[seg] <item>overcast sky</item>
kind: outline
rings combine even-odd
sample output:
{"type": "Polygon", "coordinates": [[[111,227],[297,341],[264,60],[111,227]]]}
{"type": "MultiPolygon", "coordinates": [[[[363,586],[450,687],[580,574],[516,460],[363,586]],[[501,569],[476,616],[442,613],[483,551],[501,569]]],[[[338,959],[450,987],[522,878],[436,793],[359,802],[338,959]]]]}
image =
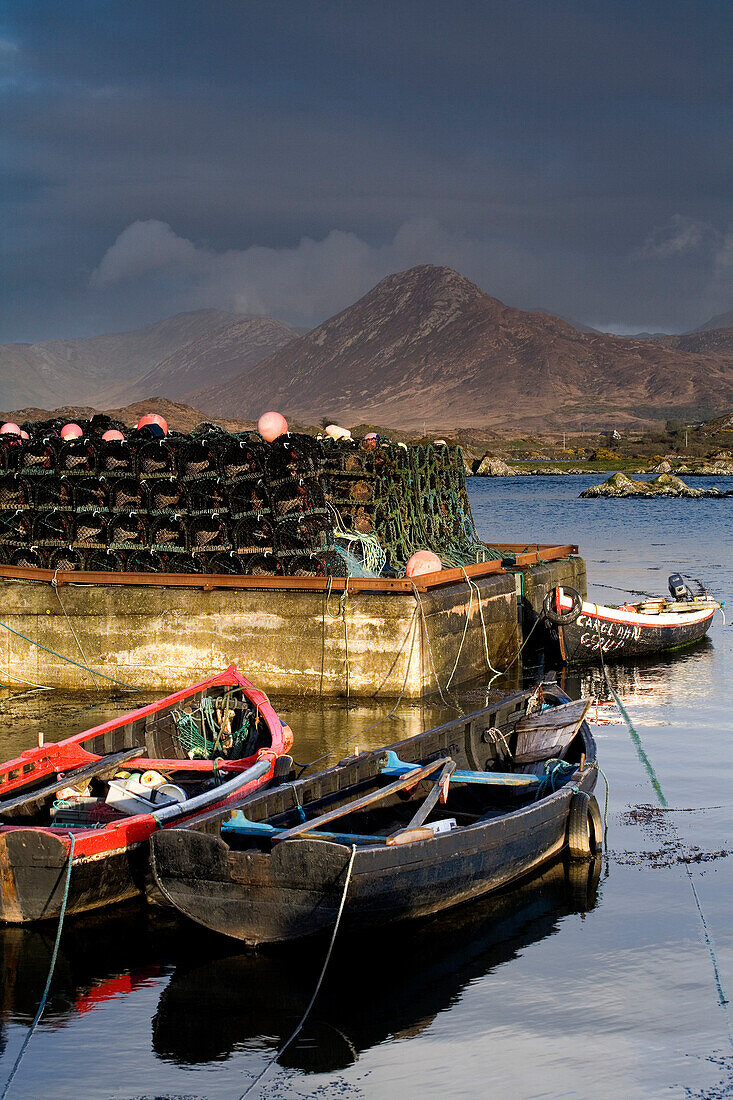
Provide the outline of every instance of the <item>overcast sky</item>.
{"type": "Polygon", "coordinates": [[[733,212],[731,202],[733,4],[694,0],[499,0],[364,0],[333,3],[316,0],[87,0],[5,0],[0,11],[1,291],[1,342],[125,330],[184,310],[210,306],[276,316],[301,325],[314,325],[359,297],[384,274],[425,262],[448,263],[509,304],[545,310],[614,331],[685,330],[733,307],[733,212]]]}

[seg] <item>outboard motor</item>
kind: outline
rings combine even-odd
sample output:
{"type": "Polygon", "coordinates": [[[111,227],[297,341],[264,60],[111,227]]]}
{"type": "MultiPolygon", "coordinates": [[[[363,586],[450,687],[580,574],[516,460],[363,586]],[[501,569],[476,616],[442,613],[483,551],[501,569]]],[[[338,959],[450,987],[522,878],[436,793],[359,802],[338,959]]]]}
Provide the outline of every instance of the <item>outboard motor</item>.
{"type": "Polygon", "coordinates": [[[672,596],[675,601],[690,601],[693,597],[681,574],[676,573],[669,576],[668,581],[668,587],[672,596]]]}

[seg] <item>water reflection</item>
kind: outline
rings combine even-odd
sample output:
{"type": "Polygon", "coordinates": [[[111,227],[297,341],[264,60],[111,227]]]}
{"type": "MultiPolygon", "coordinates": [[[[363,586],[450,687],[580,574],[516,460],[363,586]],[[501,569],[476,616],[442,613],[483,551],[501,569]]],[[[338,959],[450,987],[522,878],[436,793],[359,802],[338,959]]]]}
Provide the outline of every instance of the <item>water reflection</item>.
{"type": "MultiPolygon", "coordinates": [[[[323,988],[303,1032],[285,1054],[283,1064],[308,1072],[334,1072],[355,1062],[360,1052],[387,1039],[414,1035],[428,1027],[436,1015],[455,1003],[466,986],[556,931],[561,917],[580,908],[584,911],[595,905],[601,860],[574,866],[569,876],[561,862],[513,890],[435,919],[385,934],[344,938],[336,948],[323,988]]],[[[281,949],[266,954],[236,953],[178,967],[161,995],[153,1026],[153,1047],[159,1057],[187,1065],[226,1058],[237,1048],[278,1048],[293,1031],[313,992],[326,947],[324,941],[303,951],[281,949]]]]}
{"type": "MultiPolygon", "coordinates": [[[[152,1023],[152,1049],[159,1059],[186,1066],[227,1059],[236,1048],[277,1048],[290,1035],[313,993],[327,944],[319,939],[306,949],[281,949],[263,954],[231,952],[231,943],[176,920],[170,911],[133,906],[69,922],[64,932],[43,1024],[45,1030],[63,1028],[110,1001],[165,982],[152,1023]]],[[[419,1033],[440,1013],[454,1004],[466,986],[556,931],[563,915],[595,907],[601,861],[567,867],[561,861],[514,889],[457,911],[389,933],[343,939],[337,946],[314,1011],[298,1041],[287,1052],[283,1064],[305,1071],[333,1071],[354,1063],[361,1052],[389,1037],[397,1038],[419,1033]]],[[[0,928],[0,1055],[5,1050],[8,1023],[29,1026],[41,997],[53,951],[53,930],[21,927],[0,928]]]]}

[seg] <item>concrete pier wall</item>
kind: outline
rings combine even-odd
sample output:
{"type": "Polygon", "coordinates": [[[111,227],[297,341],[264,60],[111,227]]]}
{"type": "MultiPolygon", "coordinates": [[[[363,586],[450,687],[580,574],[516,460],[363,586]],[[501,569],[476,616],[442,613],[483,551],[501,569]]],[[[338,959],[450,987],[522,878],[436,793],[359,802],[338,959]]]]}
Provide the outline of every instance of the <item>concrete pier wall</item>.
{"type": "Polygon", "coordinates": [[[562,582],[584,590],[585,566],[575,555],[568,560],[522,566],[521,573],[505,572],[497,562],[422,579],[415,586],[405,580],[339,583],[318,588],[318,580],[278,588],[275,579],[248,578],[248,586],[234,586],[235,579],[195,578],[195,583],[156,583],[156,577],[115,583],[97,574],[48,577],[9,576],[9,566],[0,569],[0,681],[9,685],[24,681],[68,689],[89,689],[96,682],[109,686],[109,681],[92,674],[88,669],[130,686],[155,690],[175,689],[221,669],[233,661],[260,687],[273,693],[363,697],[375,696],[415,698],[486,675],[489,665],[502,671],[516,655],[527,626],[521,603],[536,610],[549,587],[562,582]]]}

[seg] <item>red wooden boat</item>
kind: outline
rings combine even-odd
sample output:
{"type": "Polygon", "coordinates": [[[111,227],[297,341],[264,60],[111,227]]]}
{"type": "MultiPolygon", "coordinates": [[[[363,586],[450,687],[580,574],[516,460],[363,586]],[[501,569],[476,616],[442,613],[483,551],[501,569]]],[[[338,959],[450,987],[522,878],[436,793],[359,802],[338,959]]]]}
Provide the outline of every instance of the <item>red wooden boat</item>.
{"type": "Polygon", "coordinates": [[[193,823],[212,811],[234,806],[292,764],[287,754],[293,736],[264,695],[232,666],[220,674],[63,741],[34,748],[0,767],[0,921],[16,923],[59,917],[68,879],[67,913],[78,913],[123,901],[144,892],[148,867],[148,840],[153,831],[183,822],[193,823]]]}

